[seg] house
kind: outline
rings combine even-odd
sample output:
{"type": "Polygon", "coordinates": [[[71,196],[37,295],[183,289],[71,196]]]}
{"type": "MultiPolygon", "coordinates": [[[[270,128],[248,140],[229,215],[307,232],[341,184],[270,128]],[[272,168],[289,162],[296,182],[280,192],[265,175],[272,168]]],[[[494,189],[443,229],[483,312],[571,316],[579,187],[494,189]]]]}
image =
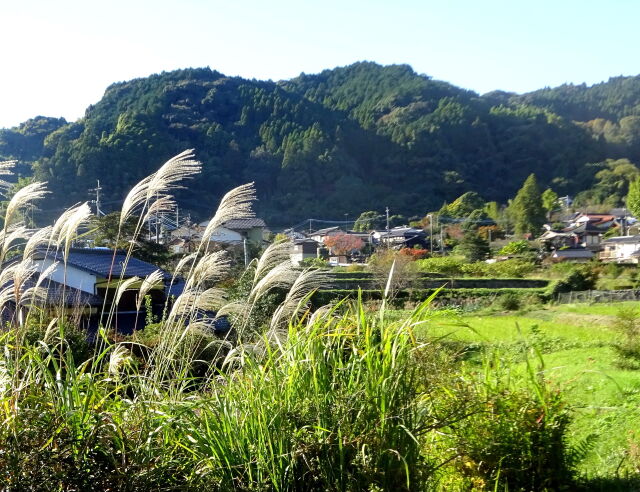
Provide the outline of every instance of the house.
{"type": "Polygon", "coordinates": [[[572,218],[568,226],[562,232],[575,235],[575,241],[572,247],[579,247],[586,248],[592,251],[597,251],[601,249],[601,244],[603,235],[612,228],[620,225],[618,220],[615,215],[605,214],[579,213],[572,218]]]}
{"type": "Polygon", "coordinates": [[[187,239],[200,238],[201,236],[202,228],[196,225],[185,225],[173,230],[172,230],[170,234],[171,238],[176,239],[187,239]]]}
{"type": "Polygon", "coordinates": [[[226,222],[221,226],[227,229],[240,234],[242,238],[258,244],[262,244],[265,232],[267,232],[267,228],[263,219],[257,218],[250,219],[233,219],[226,222]]]}
{"type": "Polygon", "coordinates": [[[327,237],[337,235],[345,234],[347,232],[338,226],[333,226],[335,227],[331,227],[317,230],[309,235],[310,238],[319,243],[324,243],[324,239],[327,237]]]}
{"type": "Polygon", "coordinates": [[[304,260],[308,258],[317,258],[319,255],[320,244],[314,240],[309,238],[304,239],[297,239],[293,241],[293,249],[290,256],[293,264],[298,266],[304,260]]]}
{"type": "Polygon", "coordinates": [[[633,236],[620,236],[607,239],[603,242],[603,251],[599,254],[600,261],[609,262],[638,264],[640,257],[640,235],[633,236]]]}
{"type": "MultiPolygon", "coordinates": [[[[63,307],[71,308],[85,319],[88,328],[94,331],[98,329],[102,309],[108,311],[112,305],[117,289],[121,282],[137,276],[141,281],[133,282],[119,299],[114,323],[119,332],[130,332],[134,329],[143,327],[146,312],[137,309],[137,295],[143,278],[160,269],[156,266],[133,257],[128,258],[125,251],[113,250],[106,248],[72,248],[65,259],[61,251],[41,249],[36,251],[32,257],[33,273],[26,283],[21,284],[21,290],[25,290],[31,285],[35,285],[36,279],[42,272],[47,273],[41,285],[46,291],[43,306],[49,308],[63,307]]],[[[166,300],[166,288],[172,276],[167,272],[161,271],[162,281],[152,287],[148,294],[151,300],[151,308],[154,314],[161,314],[166,300]]],[[[5,262],[3,269],[17,262],[18,258],[5,262]]]]}
{"type": "Polygon", "coordinates": [[[563,250],[557,250],[553,252],[550,256],[552,262],[571,262],[582,263],[590,261],[595,255],[594,252],[587,249],[565,249],[563,250]]]}
{"type": "Polygon", "coordinates": [[[547,230],[543,235],[538,238],[540,242],[544,245],[546,250],[550,251],[574,247],[578,242],[578,236],[571,232],[558,232],[551,230],[547,230]]]}
{"type": "MultiPolygon", "coordinates": [[[[232,219],[223,223],[223,224],[213,230],[210,239],[211,242],[216,242],[226,244],[236,244],[241,243],[245,240],[259,244],[262,244],[264,234],[266,230],[266,225],[263,219],[256,218],[250,219],[232,219]]],[[[204,232],[210,221],[206,221],[199,224],[200,233],[204,232]]]]}
{"type": "Polygon", "coordinates": [[[411,248],[417,245],[427,248],[428,244],[426,240],[427,235],[424,230],[410,227],[396,227],[392,229],[380,231],[374,231],[370,234],[373,239],[372,243],[385,244],[391,247],[396,247],[398,248],[407,247],[411,248]]]}

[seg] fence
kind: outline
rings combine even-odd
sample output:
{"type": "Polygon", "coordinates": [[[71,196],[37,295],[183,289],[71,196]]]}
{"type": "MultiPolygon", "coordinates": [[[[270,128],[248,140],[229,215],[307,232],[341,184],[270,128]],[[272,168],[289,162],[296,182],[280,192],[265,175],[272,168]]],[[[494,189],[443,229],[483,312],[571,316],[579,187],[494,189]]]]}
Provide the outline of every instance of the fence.
{"type": "Polygon", "coordinates": [[[572,303],[591,302],[589,303],[627,301],[640,300],[640,289],[628,289],[624,290],[618,290],[600,291],[596,290],[578,291],[558,294],[556,301],[561,304],[572,303]]]}

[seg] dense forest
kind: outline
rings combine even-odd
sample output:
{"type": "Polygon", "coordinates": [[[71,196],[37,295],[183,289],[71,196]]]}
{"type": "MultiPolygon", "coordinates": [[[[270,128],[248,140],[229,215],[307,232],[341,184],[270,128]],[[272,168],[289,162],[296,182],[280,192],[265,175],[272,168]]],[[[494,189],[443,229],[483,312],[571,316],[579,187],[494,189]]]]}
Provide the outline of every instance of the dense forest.
{"type": "Polygon", "coordinates": [[[203,164],[203,175],[177,196],[181,207],[200,219],[210,215],[224,191],[243,182],[256,181],[259,196],[258,212],[273,226],[287,225],[308,217],[335,218],[389,206],[396,213],[413,216],[437,209],[467,191],[477,191],[483,199],[504,203],[515,194],[527,176],[534,172],[542,187],[551,187],[559,194],[578,194],[594,201],[603,191],[588,193],[601,184],[603,173],[615,174],[611,159],[627,158],[632,163],[640,163],[640,77],[619,77],[591,87],[567,85],[521,95],[499,92],[480,95],[414,72],[408,65],[383,66],[364,62],[278,82],[229,77],[208,68],[179,70],[111,85],[97,104],[89,107],[81,120],[69,123],[59,118],[36,117],[15,128],[0,130],[0,159],[19,159],[21,175],[48,181],[52,193],[43,209],[41,221],[61,207],[92,198],[89,192],[100,178],[106,211],[117,208],[125,191],[171,156],[192,147],[203,164]]]}

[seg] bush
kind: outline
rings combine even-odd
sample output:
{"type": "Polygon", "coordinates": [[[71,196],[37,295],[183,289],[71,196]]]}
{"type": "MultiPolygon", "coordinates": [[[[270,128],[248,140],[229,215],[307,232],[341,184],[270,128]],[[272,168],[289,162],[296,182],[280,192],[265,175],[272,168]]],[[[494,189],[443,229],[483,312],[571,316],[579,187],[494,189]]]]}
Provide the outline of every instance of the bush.
{"type": "Polygon", "coordinates": [[[490,269],[490,265],[484,262],[477,262],[473,263],[463,264],[461,268],[463,274],[474,277],[481,277],[488,276],[490,269]]]}
{"type": "Polygon", "coordinates": [[[554,294],[566,292],[591,290],[595,288],[598,278],[598,273],[597,269],[589,265],[571,265],[571,268],[566,270],[569,272],[565,278],[557,282],[554,289],[554,294]]]}
{"type": "Polygon", "coordinates": [[[498,253],[500,255],[516,255],[528,252],[530,249],[529,242],[526,240],[520,240],[516,241],[513,241],[504,246],[498,253]]]}
{"type": "Polygon", "coordinates": [[[495,301],[495,305],[499,308],[503,310],[510,311],[517,311],[521,306],[521,297],[513,293],[507,293],[502,295],[495,301]]]}
{"type": "Polygon", "coordinates": [[[405,248],[399,249],[399,253],[408,257],[414,260],[424,259],[429,253],[429,251],[424,249],[416,248],[405,248]]]}
{"type": "Polygon", "coordinates": [[[302,268],[330,268],[328,261],[321,258],[306,258],[299,263],[302,268]]]}
{"type": "Polygon", "coordinates": [[[616,316],[615,327],[622,335],[621,339],[614,345],[619,357],[617,361],[617,365],[626,369],[636,369],[640,368],[640,311],[634,307],[623,307],[618,310],[616,316]]]}
{"type": "Polygon", "coordinates": [[[470,398],[475,402],[477,411],[466,421],[452,430],[456,440],[451,444],[460,458],[457,463],[458,471],[469,478],[475,484],[490,490],[564,490],[571,486],[575,463],[582,456],[567,445],[566,434],[571,421],[570,415],[559,393],[549,388],[548,383],[530,372],[527,382],[515,383],[508,375],[508,368],[502,368],[500,360],[498,356],[484,362],[492,369],[486,373],[483,383],[471,382],[470,398]]]}
{"type": "Polygon", "coordinates": [[[461,275],[463,271],[464,260],[460,257],[454,256],[447,256],[443,257],[434,257],[416,261],[417,266],[421,272],[430,273],[439,273],[448,276],[454,276],[461,275]]]}
{"type": "Polygon", "coordinates": [[[536,269],[535,265],[532,261],[528,261],[524,259],[517,258],[495,263],[489,265],[488,272],[491,275],[496,277],[513,278],[521,278],[531,273],[536,269]]]}

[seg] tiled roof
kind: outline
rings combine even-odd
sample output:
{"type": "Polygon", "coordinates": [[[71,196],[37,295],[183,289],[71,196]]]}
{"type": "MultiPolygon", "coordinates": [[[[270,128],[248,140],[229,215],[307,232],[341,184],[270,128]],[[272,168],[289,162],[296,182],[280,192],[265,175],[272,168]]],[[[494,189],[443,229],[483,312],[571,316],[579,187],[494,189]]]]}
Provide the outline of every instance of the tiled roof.
{"type": "Polygon", "coordinates": [[[334,232],[340,230],[340,226],[335,226],[327,228],[321,229],[315,231],[310,235],[317,236],[321,236],[326,234],[330,232],[334,232]]]}
{"type": "Polygon", "coordinates": [[[564,250],[557,250],[551,255],[555,257],[574,258],[590,258],[594,256],[594,254],[592,251],[584,249],[568,249],[564,250]]]}
{"type": "Polygon", "coordinates": [[[640,235],[637,235],[633,236],[622,236],[612,237],[607,239],[602,242],[608,244],[617,243],[640,243],[640,235]]]}
{"type": "Polygon", "coordinates": [[[222,224],[225,228],[238,231],[239,230],[248,230],[254,228],[266,227],[264,220],[259,218],[253,218],[251,219],[232,219],[222,224]]]}
{"type": "MultiPolygon", "coordinates": [[[[126,252],[119,250],[116,251],[114,257],[114,251],[109,249],[88,249],[72,248],[69,253],[67,260],[67,264],[104,278],[112,277],[117,278],[121,277],[126,278],[137,276],[143,278],[157,270],[159,268],[154,265],[130,256],[125,268],[126,252]]],[[[63,262],[62,252],[58,251],[39,251],[40,255],[45,256],[56,261],[63,262]]],[[[164,276],[166,279],[171,277],[170,273],[164,272],[164,276]]]]}

